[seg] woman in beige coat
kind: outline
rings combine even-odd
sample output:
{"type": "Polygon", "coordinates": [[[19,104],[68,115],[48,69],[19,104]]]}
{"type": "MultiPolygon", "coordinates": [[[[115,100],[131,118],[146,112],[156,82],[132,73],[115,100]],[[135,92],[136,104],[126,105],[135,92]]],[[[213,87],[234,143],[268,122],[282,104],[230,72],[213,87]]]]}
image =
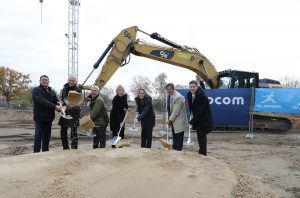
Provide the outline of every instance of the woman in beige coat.
{"type": "Polygon", "coordinates": [[[166,85],[167,95],[167,105],[166,103],[168,114],[168,120],[167,122],[169,126],[172,130],[173,142],[173,149],[179,151],[181,151],[183,146],[184,132],[184,131],[187,126],[187,119],[184,101],[184,97],[178,92],[174,89],[174,84],[170,83],[166,85]]]}

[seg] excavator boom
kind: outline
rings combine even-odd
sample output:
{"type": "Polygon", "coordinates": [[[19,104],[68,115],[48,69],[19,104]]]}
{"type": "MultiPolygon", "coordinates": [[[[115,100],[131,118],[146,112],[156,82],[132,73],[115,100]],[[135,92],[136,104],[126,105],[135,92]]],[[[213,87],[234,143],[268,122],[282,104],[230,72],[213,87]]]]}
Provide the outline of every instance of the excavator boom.
{"type": "Polygon", "coordinates": [[[136,55],[145,57],[177,66],[188,69],[194,72],[198,75],[212,88],[216,88],[218,84],[217,80],[218,78],[218,74],[215,68],[212,64],[207,58],[197,51],[194,51],[194,49],[190,49],[180,48],[181,49],[172,48],[157,46],[149,44],[135,43],[133,48],[131,52],[136,55]]]}
{"type": "MultiPolygon", "coordinates": [[[[129,28],[122,30],[112,42],[113,44],[112,48],[96,80],[96,85],[100,87],[100,90],[106,84],[111,77],[117,70],[117,69],[125,63],[127,57],[129,56],[130,52],[130,48],[131,44],[136,40],[137,27],[135,26],[129,28]]],[[[100,58],[103,56],[101,56],[98,61],[94,64],[94,69],[96,69],[99,65],[101,61],[100,58]]],[[[102,54],[106,55],[105,53],[102,54]]]]}
{"type": "MultiPolygon", "coordinates": [[[[218,74],[215,68],[210,61],[195,48],[184,47],[166,39],[162,37],[156,33],[150,34],[145,33],[152,38],[160,41],[172,47],[167,47],[151,44],[140,42],[136,37],[139,30],[137,26],[132,26],[132,27],[122,30],[113,40],[105,51],[99,59],[94,65],[94,69],[96,69],[110,48],[112,48],[96,80],[96,84],[101,88],[105,85],[120,66],[127,64],[126,61],[127,58],[131,53],[135,55],[140,56],[167,63],[188,69],[195,72],[198,75],[212,88],[216,88],[218,85],[218,74]]],[[[146,32],[140,31],[144,33],[146,32]]]]}

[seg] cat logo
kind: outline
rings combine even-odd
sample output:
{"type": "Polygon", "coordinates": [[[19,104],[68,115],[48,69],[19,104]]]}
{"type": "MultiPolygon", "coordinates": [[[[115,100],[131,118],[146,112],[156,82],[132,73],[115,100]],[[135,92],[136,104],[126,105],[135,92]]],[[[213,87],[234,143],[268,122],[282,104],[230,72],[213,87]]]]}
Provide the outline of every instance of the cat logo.
{"type": "Polygon", "coordinates": [[[150,54],[154,56],[155,56],[165,59],[171,59],[173,57],[174,53],[174,51],[168,50],[152,50],[150,54]]]}
{"type": "Polygon", "coordinates": [[[126,37],[130,39],[131,39],[131,36],[129,32],[128,31],[124,31],[124,37],[126,37]]]}
{"type": "Polygon", "coordinates": [[[168,59],[168,55],[170,54],[164,51],[160,51],[160,54],[162,58],[167,59],[168,59]]]}

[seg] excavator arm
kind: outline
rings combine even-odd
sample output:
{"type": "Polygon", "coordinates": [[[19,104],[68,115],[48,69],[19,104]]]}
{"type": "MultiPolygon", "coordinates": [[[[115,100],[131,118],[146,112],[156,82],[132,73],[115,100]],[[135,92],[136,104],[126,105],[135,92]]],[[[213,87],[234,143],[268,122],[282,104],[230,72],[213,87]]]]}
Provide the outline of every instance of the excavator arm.
{"type": "Polygon", "coordinates": [[[209,60],[197,50],[197,49],[179,45],[162,37],[158,33],[149,34],[140,30],[139,30],[137,26],[134,26],[129,28],[122,30],[114,39],[109,45],[105,51],[99,59],[94,65],[94,71],[98,67],[100,63],[104,58],[111,48],[111,50],[96,80],[96,84],[101,88],[103,87],[117,70],[121,66],[127,64],[126,60],[131,53],[135,55],[140,56],[167,63],[188,69],[194,71],[198,75],[212,88],[216,88],[218,85],[218,74],[215,68],[209,60]],[[165,47],[146,43],[136,39],[137,31],[143,32],[148,35],[152,38],[160,41],[172,47],[165,47]]]}
{"type": "Polygon", "coordinates": [[[188,69],[195,72],[198,75],[212,88],[216,88],[218,83],[217,78],[218,78],[218,74],[215,68],[209,60],[204,56],[197,51],[192,51],[195,49],[177,49],[158,46],[140,43],[136,43],[131,51],[134,54],[138,56],[142,56],[162,62],[168,63],[174,65],[184,68],[188,69]]]}

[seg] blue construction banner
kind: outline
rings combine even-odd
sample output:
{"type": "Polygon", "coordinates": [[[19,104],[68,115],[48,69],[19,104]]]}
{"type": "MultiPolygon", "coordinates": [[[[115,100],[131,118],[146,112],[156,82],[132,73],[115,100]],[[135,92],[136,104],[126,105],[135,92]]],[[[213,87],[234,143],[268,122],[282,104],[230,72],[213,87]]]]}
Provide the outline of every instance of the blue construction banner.
{"type": "MultiPolygon", "coordinates": [[[[249,118],[249,112],[251,101],[251,89],[245,88],[237,89],[206,89],[205,92],[208,97],[211,107],[214,122],[215,126],[248,126],[249,118]]],[[[179,92],[186,97],[189,90],[185,89],[178,89],[179,92]]],[[[186,104],[188,107],[187,99],[186,104]]],[[[187,112],[189,113],[189,109],[187,112]]]]}
{"type": "Polygon", "coordinates": [[[257,88],[256,91],[255,102],[254,111],[263,112],[285,113],[287,113],[300,114],[300,89],[298,88],[257,88]]]}

